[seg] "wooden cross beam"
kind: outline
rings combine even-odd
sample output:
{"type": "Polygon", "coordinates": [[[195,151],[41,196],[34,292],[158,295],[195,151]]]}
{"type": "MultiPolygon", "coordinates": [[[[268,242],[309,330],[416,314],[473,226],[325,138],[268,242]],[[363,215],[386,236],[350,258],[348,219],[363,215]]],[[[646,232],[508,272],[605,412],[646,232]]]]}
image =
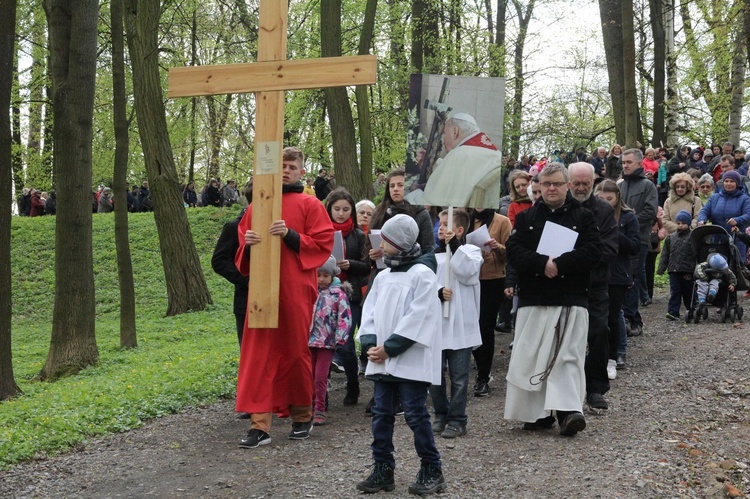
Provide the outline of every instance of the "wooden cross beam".
{"type": "MultiPolygon", "coordinates": [[[[284,122],[284,91],[289,90],[372,84],[376,82],[377,64],[375,56],[340,57],[290,61],[286,61],[288,2],[279,0],[261,0],[260,5],[258,48],[258,62],[251,64],[173,68],[169,72],[169,97],[179,97],[254,92],[256,97],[256,114],[254,148],[254,172],[252,226],[254,231],[265,234],[273,221],[281,219],[283,126],[284,122]]],[[[250,328],[278,328],[281,237],[266,237],[250,251],[250,279],[247,320],[250,328]]]]}

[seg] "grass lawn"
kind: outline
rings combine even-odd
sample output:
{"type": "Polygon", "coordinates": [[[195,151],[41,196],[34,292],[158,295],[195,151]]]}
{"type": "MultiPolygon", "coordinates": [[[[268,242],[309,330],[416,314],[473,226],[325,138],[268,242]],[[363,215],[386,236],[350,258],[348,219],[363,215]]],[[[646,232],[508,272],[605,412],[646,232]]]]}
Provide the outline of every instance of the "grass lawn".
{"type": "Polygon", "coordinates": [[[114,214],[93,215],[94,264],[96,295],[96,334],[100,355],[98,364],[74,376],[51,383],[34,381],[45,361],[50,339],[54,298],[54,217],[25,218],[12,217],[13,320],[13,361],[16,380],[24,393],[16,399],[0,403],[0,470],[22,460],[54,454],[86,441],[89,437],[136,428],[149,419],[178,411],[187,406],[206,404],[234,394],[238,351],[232,308],[233,286],[211,271],[210,259],[223,223],[238,215],[238,209],[199,208],[188,210],[194,239],[214,303],[204,311],[166,318],[167,297],[155,223],[152,213],[130,214],[129,226],[136,295],[138,349],[123,352],[119,347],[119,298],[114,241],[114,214]]]}

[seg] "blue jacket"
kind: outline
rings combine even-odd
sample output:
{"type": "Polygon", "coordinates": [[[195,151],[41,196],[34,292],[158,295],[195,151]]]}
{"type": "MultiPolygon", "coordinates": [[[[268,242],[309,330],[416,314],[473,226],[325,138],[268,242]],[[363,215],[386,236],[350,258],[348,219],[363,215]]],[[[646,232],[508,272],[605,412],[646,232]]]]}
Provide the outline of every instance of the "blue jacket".
{"type": "Polygon", "coordinates": [[[704,207],[702,208],[698,218],[698,222],[705,222],[710,221],[712,224],[721,226],[731,232],[731,227],[726,223],[730,218],[734,218],[741,230],[750,224],[750,198],[745,192],[743,186],[738,186],[737,190],[728,193],[723,190],[712,195],[704,207]]]}

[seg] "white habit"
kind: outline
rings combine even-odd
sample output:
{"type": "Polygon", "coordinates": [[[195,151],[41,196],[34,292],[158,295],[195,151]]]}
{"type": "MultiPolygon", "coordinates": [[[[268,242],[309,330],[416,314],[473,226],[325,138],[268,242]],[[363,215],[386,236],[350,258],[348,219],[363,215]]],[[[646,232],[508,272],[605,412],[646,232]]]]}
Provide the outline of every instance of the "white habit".
{"type": "Polygon", "coordinates": [[[540,380],[555,355],[555,328],[559,321],[561,327],[565,323],[566,307],[558,306],[526,306],[518,309],[513,348],[507,376],[507,390],[504,416],[506,419],[533,422],[548,415],[553,410],[582,412],[586,388],[584,366],[588,329],[588,310],[582,307],[570,307],[563,339],[553,367],[545,381],[540,380]]]}
{"type": "Polygon", "coordinates": [[[437,272],[437,277],[441,287],[447,287],[451,289],[452,295],[449,305],[449,317],[442,319],[442,326],[443,350],[458,350],[466,348],[476,348],[482,344],[481,334],[479,328],[479,315],[480,293],[479,273],[484,260],[480,249],[472,245],[466,244],[459,247],[457,251],[452,255],[449,263],[451,270],[449,284],[443,284],[447,259],[447,253],[439,253],[435,255],[438,263],[437,272]]]}
{"type": "Polygon", "coordinates": [[[394,272],[389,268],[384,270],[377,275],[364,303],[361,324],[357,335],[375,334],[377,338],[377,345],[382,345],[393,333],[417,342],[400,355],[386,359],[383,363],[368,362],[365,375],[388,374],[401,378],[440,385],[440,367],[442,355],[441,335],[442,313],[435,272],[423,264],[415,264],[405,272],[394,272]]]}

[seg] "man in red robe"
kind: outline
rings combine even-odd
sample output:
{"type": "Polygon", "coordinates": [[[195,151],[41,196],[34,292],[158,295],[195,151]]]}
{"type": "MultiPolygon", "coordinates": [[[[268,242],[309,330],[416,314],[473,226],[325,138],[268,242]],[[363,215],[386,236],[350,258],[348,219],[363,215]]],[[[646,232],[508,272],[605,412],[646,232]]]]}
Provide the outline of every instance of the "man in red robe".
{"type": "MultiPolygon", "coordinates": [[[[304,157],[300,149],[289,147],[283,150],[282,220],[274,221],[267,233],[252,231],[252,204],[247,210],[238,227],[239,247],[234,263],[242,274],[248,275],[250,248],[266,237],[282,237],[279,328],[275,329],[245,327],[241,347],[236,406],[236,411],[250,413],[251,427],[246,437],[239,442],[240,448],[252,448],[271,443],[270,432],[272,413],[291,417],[293,424],[289,439],[306,439],[312,427],[313,381],[311,359],[308,345],[310,324],[317,295],[317,270],[331,255],[334,231],[325,207],[315,197],[303,194],[304,157]]],[[[249,285],[264,285],[251,280],[249,285]]]]}

